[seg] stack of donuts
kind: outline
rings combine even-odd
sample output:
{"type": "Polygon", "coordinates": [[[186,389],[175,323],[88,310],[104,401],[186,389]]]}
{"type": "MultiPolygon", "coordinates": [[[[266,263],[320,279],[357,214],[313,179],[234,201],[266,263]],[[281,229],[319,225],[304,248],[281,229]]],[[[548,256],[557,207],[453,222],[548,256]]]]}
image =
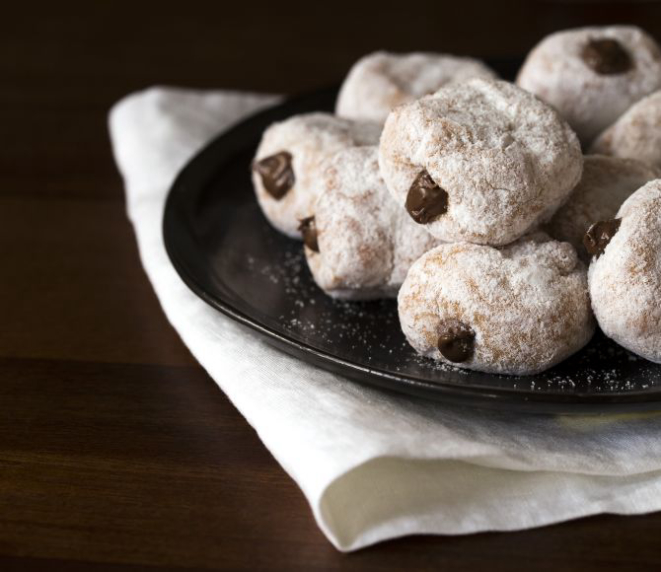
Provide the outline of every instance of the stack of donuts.
{"type": "Polygon", "coordinates": [[[514,84],[500,80],[488,66],[474,59],[427,53],[399,55],[379,51],[356,62],[340,90],[335,114],[308,113],[271,125],[264,134],[251,169],[256,195],[265,216],[276,229],[303,242],[307,262],[318,287],[334,298],[357,300],[397,297],[401,327],[410,344],[422,355],[466,369],[526,376],[548,369],[586,346],[598,325],[608,337],[641,357],[661,364],[661,47],[643,31],[630,25],[569,30],[549,35],[530,52],[514,84]]]}

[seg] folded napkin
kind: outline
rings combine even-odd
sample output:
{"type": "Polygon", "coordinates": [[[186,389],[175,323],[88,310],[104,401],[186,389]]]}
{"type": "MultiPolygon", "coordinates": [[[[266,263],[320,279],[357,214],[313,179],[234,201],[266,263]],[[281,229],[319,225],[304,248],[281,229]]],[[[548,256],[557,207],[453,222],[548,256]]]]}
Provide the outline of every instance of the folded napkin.
{"type": "Polygon", "coordinates": [[[166,194],[178,170],[211,137],[249,113],[278,101],[276,97],[232,92],[199,92],[155,87],[129,96],[116,105],[110,115],[110,130],[117,164],[125,179],[128,212],[136,232],[142,262],[168,318],[190,350],[253,427],[273,455],[302,489],[323,532],[339,550],[350,551],[387,539],[410,534],[461,534],[481,531],[522,529],[602,512],[629,514],[661,509],[661,419],[656,414],[597,417],[551,417],[461,409],[364,387],[279,352],[253,333],[212,309],[187,289],[170,264],[162,242],[161,225],[166,194]]]}

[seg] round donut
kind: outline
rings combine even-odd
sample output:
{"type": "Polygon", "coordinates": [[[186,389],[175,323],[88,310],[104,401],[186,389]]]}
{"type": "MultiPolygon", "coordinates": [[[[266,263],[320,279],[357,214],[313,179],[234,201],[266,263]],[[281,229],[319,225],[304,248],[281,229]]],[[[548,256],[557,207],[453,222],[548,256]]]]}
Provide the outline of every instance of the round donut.
{"type": "Polygon", "coordinates": [[[566,199],[581,177],[583,158],[578,138],[556,111],[530,94],[512,84],[497,80],[472,79],[461,84],[445,87],[434,94],[393,110],[387,120],[381,137],[379,161],[382,175],[397,203],[407,209],[413,219],[438,238],[447,242],[462,241],[481,244],[502,245],[516,240],[540,223],[548,220],[566,199]]]}
{"type": "Polygon", "coordinates": [[[599,153],[617,157],[634,159],[645,162],[661,169],[661,90],[642,99],[636,103],[609,127],[602,132],[595,140],[590,148],[590,153],[599,153]]]}
{"type": "Polygon", "coordinates": [[[398,310],[403,331],[411,345],[422,355],[464,368],[493,373],[525,375],[541,372],[562,361],[583,347],[592,337],[595,327],[588,294],[586,269],[570,244],[554,241],[543,233],[535,233],[503,248],[463,243],[441,245],[428,252],[412,265],[398,296],[398,310]]]}
{"type": "Polygon", "coordinates": [[[482,62],[471,58],[431,53],[395,54],[381,51],[370,54],[360,59],[351,69],[340,90],[336,106],[337,115],[351,119],[368,120],[383,123],[391,110],[398,105],[411,102],[423,96],[436,91],[442,86],[463,81],[472,77],[495,78],[496,74],[482,62]]]}
{"type": "Polygon", "coordinates": [[[313,216],[302,223],[306,258],[315,281],[326,293],[335,298],[359,300],[395,297],[411,264],[425,252],[438,245],[439,241],[414,222],[391,198],[379,173],[377,146],[345,149],[326,161],[322,184],[323,191],[315,203],[313,216]]]}
{"type": "Polygon", "coordinates": [[[517,84],[555,107],[575,130],[584,145],[588,144],[595,136],[612,123],[634,103],[643,97],[661,88],[661,50],[656,42],[641,29],[633,26],[610,26],[606,27],[589,27],[558,32],[547,36],[528,55],[518,75],[517,84]]]}
{"type": "Polygon", "coordinates": [[[589,155],[584,158],[583,174],[579,183],[572,192],[569,199],[556,213],[543,229],[556,240],[569,242],[575,247],[579,255],[586,263],[590,257],[583,244],[583,237],[594,221],[613,219],[622,203],[634,192],[646,183],[661,176],[661,171],[644,163],[633,160],[599,155],[589,155]]]}
{"type": "Polygon", "coordinates": [[[320,191],[321,165],[325,159],[342,149],[360,145],[373,145],[378,142],[381,128],[378,124],[367,122],[357,122],[322,113],[313,113],[296,116],[271,125],[264,133],[252,165],[252,178],[258,202],[267,219],[276,229],[293,238],[301,238],[299,227],[301,219],[310,216],[313,205],[320,191]]]}
{"type": "Polygon", "coordinates": [[[615,219],[599,222],[592,226],[586,236],[586,244],[594,256],[589,269],[589,285],[593,308],[599,324],[604,333],[618,343],[641,357],[661,364],[661,180],[655,180],[648,183],[627,199],[618,212],[615,219]]]}

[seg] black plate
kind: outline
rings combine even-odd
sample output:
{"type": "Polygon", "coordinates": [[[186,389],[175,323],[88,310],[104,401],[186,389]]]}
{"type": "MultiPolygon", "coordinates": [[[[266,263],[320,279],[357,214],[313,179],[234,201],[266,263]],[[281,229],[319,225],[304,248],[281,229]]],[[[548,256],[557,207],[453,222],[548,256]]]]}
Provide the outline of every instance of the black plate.
{"type": "MultiPolygon", "coordinates": [[[[335,88],[291,100],[249,118],[217,138],[191,160],[176,179],[168,196],[163,225],[165,245],[172,263],[186,284],[212,307],[259,332],[279,348],[306,361],[364,383],[446,402],[548,413],[599,413],[654,409],[661,410],[661,367],[633,356],[598,333],[585,350],[547,372],[531,377],[512,377],[461,371],[415,355],[400,331],[395,301],[354,303],[332,301],[316,287],[307,268],[300,243],[280,235],[268,225],[254,198],[249,167],[264,129],[273,122],[300,113],[333,109],[336,92],[335,88]]],[[[506,77],[512,77],[512,62],[495,66],[506,77]]]]}

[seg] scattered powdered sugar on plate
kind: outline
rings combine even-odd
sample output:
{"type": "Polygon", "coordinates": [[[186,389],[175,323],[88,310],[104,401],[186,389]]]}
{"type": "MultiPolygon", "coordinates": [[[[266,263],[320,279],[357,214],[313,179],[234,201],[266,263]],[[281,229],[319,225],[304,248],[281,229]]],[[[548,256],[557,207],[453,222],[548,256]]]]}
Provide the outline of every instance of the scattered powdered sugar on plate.
{"type": "MultiPolygon", "coordinates": [[[[460,369],[417,355],[405,340],[399,325],[396,302],[392,300],[357,302],[334,300],[323,293],[313,281],[305,260],[301,243],[279,235],[264,221],[251,237],[251,243],[242,250],[221,248],[222,254],[218,256],[219,273],[254,316],[259,313],[261,323],[282,335],[344,361],[378,373],[427,382],[517,392],[554,395],[567,394],[602,394],[643,393],[661,385],[660,367],[641,359],[607,339],[599,331],[588,346],[561,364],[541,374],[527,377],[488,374],[460,369]]],[[[239,219],[235,224],[246,224],[239,219]]]]}

